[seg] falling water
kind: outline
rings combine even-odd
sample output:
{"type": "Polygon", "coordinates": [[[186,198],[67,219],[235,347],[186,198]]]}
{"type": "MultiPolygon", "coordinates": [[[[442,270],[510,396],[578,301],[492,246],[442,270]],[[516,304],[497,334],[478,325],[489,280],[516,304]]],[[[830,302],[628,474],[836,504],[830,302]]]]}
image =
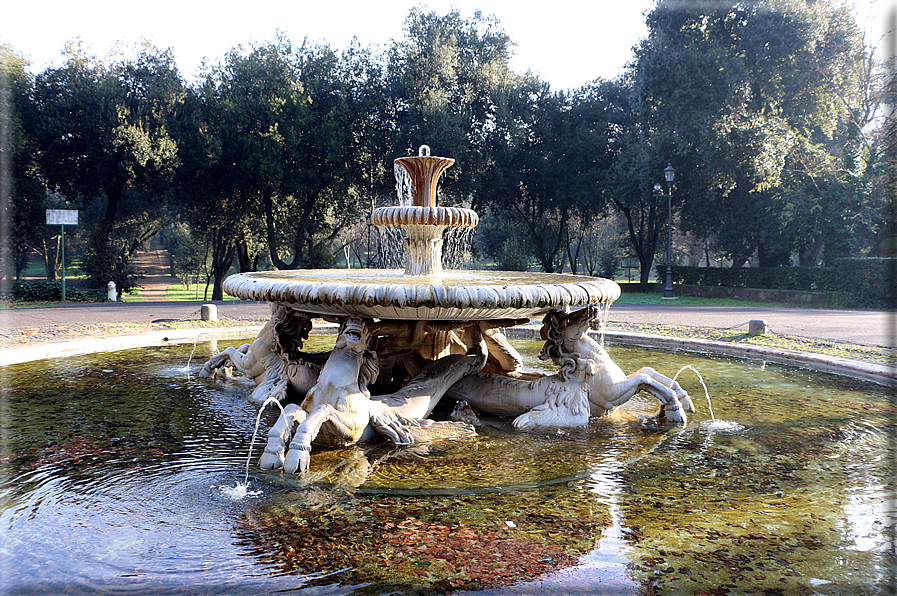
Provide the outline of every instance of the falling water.
{"type": "Polygon", "coordinates": [[[388,226],[377,226],[377,230],[381,255],[381,267],[387,269],[404,269],[406,265],[405,237],[405,232],[401,228],[388,226]]]}
{"type": "Polygon", "coordinates": [[[189,373],[191,361],[196,349],[198,341],[202,336],[206,336],[210,340],[211,346],[215,353],[219,353],[217,342],[210,334],[205,332],[197,335],[194,339],[193,345],[193,349],[188,359],[186,369],[186,375],[189,379],[189,373]]]}
{"type": "MultiPolygon", "coordinates": [[[[377,226],[378,239],[379,243],[381,268],[390,269],[402,269],[406,268],[405,233],[401,228],[386,226],[377,226]]],[[[397,206],[408,207],[413,205],[413,193],[412,178],[404,167],[397,163],[393,166],[396,183],[397,206]]]]}
{"type": "Polygon", "coordinates": [[[590,321],[590,328],[595,331],[599,331],[599,345],[604,347],[605,339],[605,332],[608,322],[611,303],[608,302],[595,305],[598,312],[598,316],[590,321]]]}
{"type": "Polygon", "coordinates": [[[461,269],[464,263],[470,260],[472,241],[474,230],[473,228],[447,228],[443,234],[443,241],[442,264],[444,269],[449,270],[456,270],[461,269]]]}
{"type": "Polygon", "coordinates": [[[404,167],[397,163],[394,166],[394,173],[396,181],[396,190],[398,205],[405,207],[413,205],[413,193],[412,178],[404,167]]]}
{"type": "Polygon", "coordinates": [[[687,365],[679,369],[679,370],[673,378],[674,383],[682,371],[688,369],[692,371],[697,375],[700,382],[704,390],[708,405],[709,412],[711,419],[715,421],[708,389],[700,373],[691,365],[687,365]]]}

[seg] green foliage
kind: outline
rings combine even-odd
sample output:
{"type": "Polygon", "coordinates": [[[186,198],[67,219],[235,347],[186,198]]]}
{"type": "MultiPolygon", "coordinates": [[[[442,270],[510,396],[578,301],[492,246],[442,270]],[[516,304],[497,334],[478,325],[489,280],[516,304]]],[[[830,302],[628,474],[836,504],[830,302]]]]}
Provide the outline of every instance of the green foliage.
{"type": "Polygon", "coordinates": [[[209,270],[209,255],[202,243],[196,241],[191,233],[190,226],[181,221],[177,221],[162,229],[160,235],[161,239],[168,251],[171,267],[174,273],[185,285],[189,284],[191,279],[196,279],[209,270]]]}
{"type": "Polygon", "coordinates": [[[842,258],[833,261],[830,266],[823,268],[832,272],[830,278],[831,287],[846,293],[851,297],[852,305],[860,307],[897,309],[897,258],[842,258]]]}
{"type": "Polygon", "coordinates": [[[162,226],[172,178],[179,162],[176,143],[169,133],[169,128],[184,98],[184,87],[170,51],[162,51],[145,42],[136,60],[106,63],[86,54],[77,42],[66,48],[66,61],[62,67],[47,69],[36,76],[30,91],[27,127],[35,146],[41,177],[51,189],[57,189],[78,209],[93,210],[93,219],[83,222],[91,237],[86,245],[85,264],[97,286],[113,278],[123,292],[134,286],[129,269],[129,260],[136,250],[162,226]]]}
{"type": "Polygon", "coordinates": [[[672,197],[674,225],[739,265],[756,253],[764,266],[785,265],[797,254],[802,265],[833,264],[843,255],[885,255],[892,229],[887,223],[893,202],[888,181],[887,127],[876,124],[884,81],[849,12],[838,0],[763,0],[715,2],[659,0],[647,19],[649,31],[625,77],[559,93],[533,73],[519,74],[509,66],[514,44],[496,18],[415,8],[408,13],[403,36],[380,55],[355,43],[343,51],[306,43],[295,47],[282,33],[270,41],[235,48],[219,62],[207,65],[197,85],[184,85],[170,52],[145,45],[135,60],[99,60],[71,42],[64,64],[29,77],[23,58],[1,45],[4,115],[10,136],[13,179],[12,201],[0,209],[13,228],[0,279],[10,279],[34,250],[45,260],[48,279],[54,277],[59,258],[55,233],[42,223],[46,207],[80,209],[83,221],[71,240],[98,286],[111,279],[125,292],[134,282],[129,260],[136,250],[172,221],[182,226],[175,252],[181,277],[200,270],[212,278],[212,299],[222,298],[221,282],[237,262],[240,271],[255,269],[262,260],[279,269],[333,267],[339,246],[364,245],[364,215],[379,205],[393,203],[393,157],[414,153],[422,143],[458,161],[444,176],[439,198],[442,204],[470,206],[499,220],[477,245],[504,268],[527,268],[533,260],[547,272],[566,266],[612,277],[622,253],[637,255],[645,282],[666,231],[667,197],[652,193],[668,162],[678,170],[672,197]],[[592,229],[614,209],[624,223],[604,239],[592,229]],[[623,251],[615,237],[626,235],[630,246],[623,251]]]}
{"type": "Polygon", "coordinates": [[[796,252],[806,266],[816,264],[824,245],[831,244],[828,256],[870,245],[881,227],[875,216],[877,164],[883,161],[881,127],[876,124],[882,79],[848,6],[837,0],[760,0],[707,3],[684,0],[661,0],[648,16],[649,36],[640,46],[631,73],[646,150],[656,172],[669,160],[678,170],[673,206],[681,212],[681,226],[699,237],[709,239],[739,267],[758,250],[761,267],[785,265],[796,252]]]}
{"type": "Polygon", "coordinates": [[[499,270],[508,271],[525,271],[529,269],[531,258],[524,245],[513,235],[506,238],[501,247],[499,253],[495,255],[496,265],[499,270]]]}

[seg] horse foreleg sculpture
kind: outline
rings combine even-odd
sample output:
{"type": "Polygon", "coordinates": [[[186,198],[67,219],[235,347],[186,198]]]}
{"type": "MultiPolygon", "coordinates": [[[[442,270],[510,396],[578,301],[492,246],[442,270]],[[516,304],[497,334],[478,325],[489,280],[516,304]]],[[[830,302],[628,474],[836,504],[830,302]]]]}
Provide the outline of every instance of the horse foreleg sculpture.
{"type": "Polygon", "coordinates": [[[231,367],[236,368],[243,376],[254,381],[256,386],[251,395],[251,400],[261,403],[272,397],[282,402],[289,394],[303,396],[316,382],[328,354],[308,354],[300,350],[312,327],[311,318],[306,314],[297,312],[283,305],[271,303],[272,316],[252,343],[242,345],[238,348],[228,347],[210,358],[204,365],[199,374],[202,379],[218,376],[227,376],[231,367]]]}
{"type": "Polygon", "coordinates": [[[589,416],[600,416],[631,399],[638,391],[645,390],[658,398],[662,405],[662,414],[669,422],[686,423],[685,411],[694,412],[691,398],[676,382],[646,366],[627,376],[610,358],[605,350],[588,335],[589,322],[595,315],[592,306],[567,313],[555,310],[548,313],[543,320],[541,335],[545,342],[540,359],[550,359],[561,368],[559,372],[536,380],[526,381],[488,374],[476,374],[462,378],[446,394],[457,401],[465,401],[478,410],[492,414],[516,416],[514,426],[520,428],[536,426],[578,426],[587,423],[589,416]]]}
{"type": "Polygon", "coordinates": [[[458,422],[436,422],[426,419],[448,388],[461,378],[482,368],[489,354],[482,330],[501,325],[503,321],[475,323],[466,328],[465,337],[469,348],[466,354],[448,355],[428,363],[397,392],[371,398],[367,387],[375,381],[378,372],[376,355],[367,348],[372,332],[360,318],[349,317],[342,326],[333,351],[323,369],[317,383],[308,393],[301,407],[288,406],[268,434],[268,443],[258,465],[265,469],[281,467],[288,473],[308,470],[312,441],[333,445],[342,445],[366,441],[380,434],[397,444],[406,444],[437,438],[473,436],[477,433],[471,425],[458,422]],[[294,436],[291,429],[298,424],[294,436]],[[289,449],[283,454],[289,440],[289,449]]]}

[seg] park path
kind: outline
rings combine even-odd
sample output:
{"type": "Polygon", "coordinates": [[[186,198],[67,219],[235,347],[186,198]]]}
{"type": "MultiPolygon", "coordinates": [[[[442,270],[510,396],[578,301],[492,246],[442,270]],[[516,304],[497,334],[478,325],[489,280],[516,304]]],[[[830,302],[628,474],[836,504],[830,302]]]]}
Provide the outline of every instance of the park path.
{"type": "Polygon", "coordinates": [[[166,293],[168,286],[180,283],[177,278],[169,275],[168,257],[167,252],[157,238],[153,238],[147,251],[137,251],[132,262],[138,277],[137,285],[141,290],[141,295],[144,301],[153,302],[166,301],[166,293]]]}

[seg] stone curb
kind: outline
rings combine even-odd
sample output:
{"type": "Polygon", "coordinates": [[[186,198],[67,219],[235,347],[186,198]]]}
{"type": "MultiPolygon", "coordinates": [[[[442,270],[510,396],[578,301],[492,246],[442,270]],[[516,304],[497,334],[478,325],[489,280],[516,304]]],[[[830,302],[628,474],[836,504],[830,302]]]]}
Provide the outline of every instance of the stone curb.
{"type": "Polygon", "coordinates": [[[203,339],[212,340],[239,339],[255,336],[263,326],[203,328],[169,330],[116,336],[92,338],[64,342],[28,345],[0,350],[0,360],[4,365],[15,364],[56,357],[63,357],[144,347],[189,343],[203,339]]]}
{"type": "MultiPolygon", "coordinates": [[[[771,362],[853,377],[885,385],[897,385],[897,368],[822,355],[789,351],[761,346],[749,346],[709,340],[678,338],[657,335],[607,331],[604,335],[609,343],[651,348],[665,348],[691,352],[721,354],[747,359],[771,362]]],[[[143,347],[187,343],[204,339],[225,340],[251,338],[258,334],[262,325],[237,327],[181,329],[97,338],[4,349],[0,350],[0,360],[4,365],[28,362],[47,358],[62,357],[143,347]]],[[[516,339],[540,339],[538,326],[519,326],[505,330],[507,336],[516,339]]],[[[334,333],[336,325],[316,322],[314,334],[334,333]]]]}
{"type": "MultiPolygon", "coordinates": [[[[680,338],[638,333],[606,331],[604,335],[609,344],[629,345],[647,348],[665,348],[690,352],[720,354],[746,359],[770,362],[858,378],[888,386],[897,385],[897,368],[830,356],[809,353],[789,351],[770,347],[751,345],[742,345],[711,340],[680,338]]],[[[508,337],[523,339],[540,339],[538,328],[523,326],[507,330],[508,337]]],[[[598,333],[593,331],[592,336],[598,337],[598,333]]]]}

